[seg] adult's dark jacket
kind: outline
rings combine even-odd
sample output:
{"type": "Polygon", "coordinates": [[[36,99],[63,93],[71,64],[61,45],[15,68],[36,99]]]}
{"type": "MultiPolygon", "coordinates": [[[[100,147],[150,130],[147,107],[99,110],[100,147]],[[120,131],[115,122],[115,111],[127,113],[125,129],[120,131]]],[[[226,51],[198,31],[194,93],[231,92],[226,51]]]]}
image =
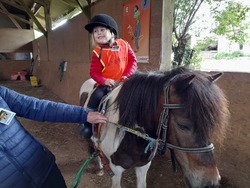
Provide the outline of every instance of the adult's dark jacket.
{"type": "MultiPolygon", "coordinates": [[[[55,157],[43,144],[36,139],[28,132],[24,128],[15,117],[12,120],[8,126],[0,122],[0,188],[39,188],[46,179],[51,169],[55,163],[55,157]]],[[[0,87],[0,108],[14,112],[18,116],[38,121],[59,122],[86,123],[87,112],[84,108],[77,106],[63,104],[45,100],[40,100],[36,98],[20,94],[14,91],[1,86],[0,87]]]]}

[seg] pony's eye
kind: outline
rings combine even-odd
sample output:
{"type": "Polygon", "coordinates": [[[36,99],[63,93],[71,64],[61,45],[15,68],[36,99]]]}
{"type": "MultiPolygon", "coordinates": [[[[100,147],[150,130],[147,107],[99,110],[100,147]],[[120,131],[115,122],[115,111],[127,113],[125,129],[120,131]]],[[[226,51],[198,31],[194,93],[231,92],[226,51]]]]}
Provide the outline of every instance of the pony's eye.
{"type": "Polygon", "coordinates": [[[185,131],[189,131],[190,130],[189,126],[181,124],[178,123],[178,127],[182,130],[185,131]]]}

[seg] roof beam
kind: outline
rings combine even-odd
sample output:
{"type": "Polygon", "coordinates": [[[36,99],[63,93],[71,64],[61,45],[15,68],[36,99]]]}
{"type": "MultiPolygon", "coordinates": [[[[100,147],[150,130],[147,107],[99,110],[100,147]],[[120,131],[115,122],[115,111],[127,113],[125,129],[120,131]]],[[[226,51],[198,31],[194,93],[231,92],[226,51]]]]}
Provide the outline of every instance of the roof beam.
{"type": "Polygon", "coordinates": [[[34,3],[33,4],[33,5],[31,9],[31,10],[35,16],[38,12],[39,12],[42,6],[40,4],[34,3]]]}
{"type": "Polygon", "coordinates": [[[84,6],[80,3],[80,1],[79,0],[76,0],[77,3],[81,9],[82,11],[84,6]]]}
{"type": "Polygon", "coordinates": [[[91,8],[93,5],[94,4],[98,3],[102,0],[96,0],[92,2],[92,0],[86,0],[87,4],[87,5],[83,7],[83,5],[82,7],[79,1],[80,0],[76,0],[79,5],[81,8],[84,14],[87,16],[88,20],[92,19],[91,18],[91,8]]]}
{"type": "Polygon", "coordinates": [[[0,12],[7,15],[8,16],[15,18],[17,20],[19,20],[23,22],[31,25],[31,23],[29,21],[19,17],[19,16],[14,15],[2,10],[0,10],[0,12]]]}
{"type": "MultiPolygon", "coordinates": [[[[22,28],[19,23],[15,20],[13,15],[10,13],[8,11],[0,1],[0,12],[1,12],[7,15],[9,18],[18,29],[22,29],[22,28]]],[[[18,17],[17,15],[16,17],[18,17]]]]}
{"type": "Polygon", "coordinates": [[[60,2],[68,6],[73,7],[75,8],[77,4],[71,1],[65,0],[63,0],[60,2]]]}
{"type": "Polygon", "coordinates": [[[1,2],[2,2],[16,8],[21,10],[24,11],[25,11],[22,6],[21,6],[15,2],[6,0],[1,0],[1,2]]]}
{"type": "Polygon", "coordinates": [[[50,1],[48,0],[44,0],[46,1],[45,4],[44,8],[45,20],[46,27],[47,33],[51,31],[52,27],[51,17],[50,10],[50,1]]]}
{"type": "Polygon", "coordinates": [[[34,15],[37,15],[40,10],[41,10],[42,6],[40,6],[34,13],[34,15]]]}
{"type": "Polygon", "coordinates": [[[92,2],[91,4],[92,1],[90,0],[86,0],[87,4],[84,8],[83,4],[82,6],[79,0],[76,0],[76,1],[80,7],[82,11],[87,17],[88,21],[91,19],[91,11],[90,13],[92,2]]]}
{"type": "Polygon", "coordinates": [[[40,0],[35,0],[33,1],[42,6],[45,6],[45,2],[40,0]]]}
{"type": "Polygon", "coordinates": [[[27,6],[24,1],[25,0],[21,0],[18,2],[20,2],[25,11],[37,26],[39,30],[43,33],[45,37],[47,37],[47,33],[46,31],[40,23],[36,18],[32,12],[27,6]]]}

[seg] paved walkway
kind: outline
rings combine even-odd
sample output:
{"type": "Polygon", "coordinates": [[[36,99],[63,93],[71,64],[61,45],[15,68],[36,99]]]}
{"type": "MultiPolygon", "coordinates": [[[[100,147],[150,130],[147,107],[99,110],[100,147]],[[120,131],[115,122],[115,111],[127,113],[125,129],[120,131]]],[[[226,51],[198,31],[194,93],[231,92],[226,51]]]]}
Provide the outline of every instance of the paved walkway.
{"type": "Polygon", "coordinates": [[[201,70],[204,71],[216,71],[233,72],[245,72],[250,73],[250,58],[240,58],[242,59],[228,60],[204,60],[201,64],[201,70]]]}

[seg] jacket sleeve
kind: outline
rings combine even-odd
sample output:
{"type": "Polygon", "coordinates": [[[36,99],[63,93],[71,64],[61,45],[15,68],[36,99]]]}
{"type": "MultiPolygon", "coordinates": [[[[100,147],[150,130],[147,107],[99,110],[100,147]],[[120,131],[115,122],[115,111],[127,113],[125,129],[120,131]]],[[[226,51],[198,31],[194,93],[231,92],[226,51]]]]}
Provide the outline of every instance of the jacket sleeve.
{"type": "Polygon", "coordinates": [[[128,64],[123,74],[123,76],[129,77],[130,76],[135,73],[135,72],[137,68],[137,61],[136,56],[130,45],[127,42],[128,48],[128,64]]]}
{"type": "Polygon", "coordinates": [[[104,85],[106,78],[102,76],[102,73],[101,75],[103,67],[95,53],[92,54],[92,59],[90,67],[90,74],[91,78],[95,80],[98,84],[104,85]]]}
{"type": "Polygon", "coordinates": [[[37,98],[21,94],[7,88],[0,86],[0,92],[1,96],[11,111],[15,112],[17,116],[23,117],[29,119],[38,121],[59,122],[83,123],[85,123],[87,119],[87,115],[88,113],[86,109],[79,106],[71,105],[63,103],[59,103],[47,100],[41,100],[37,98]]]}

